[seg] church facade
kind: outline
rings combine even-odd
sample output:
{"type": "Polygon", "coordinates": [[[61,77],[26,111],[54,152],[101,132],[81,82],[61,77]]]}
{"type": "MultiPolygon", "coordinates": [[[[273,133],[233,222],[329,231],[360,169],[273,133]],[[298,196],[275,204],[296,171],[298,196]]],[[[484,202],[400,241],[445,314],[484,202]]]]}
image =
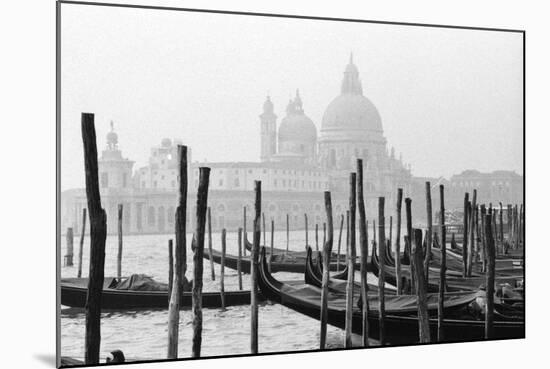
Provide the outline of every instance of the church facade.
{"type": "MultiPolygon", "coordinates": [[[[335,225],[348,208],[349,174],[356,169],[356,158],[362,158],[364,162],[364,188],[367,217],[376,218],[378,197],[385,196],[388,215],[392,213],[395,206],[397,188],[403,188],[405,197],[413,197],[414,183],[409,165],[405,165],[401,157],[397,158],[393,148],[389,149],[384,135],[381,117],[375,105],[364,95],[357,67],[351,57],[344,71],[340,92],[328,105],[322,118],[319,132],[312,119],[308,117],[299,91],[287,104],[284,116],[278,125],[275,106],[268,95],[259,117],[261,149],[259,162],[215,162],[201,163],[192,161],[192,148],[188,148],[188,184],[188,227],[192,227],[199,166],[211,167],[208,202],[211,209],[213,230],[226,229],[233,230],[243,226],[244,206],[249,210],[247,229],[252,229],[253,192],[255,180],[262,180],[262,208],[267,222],[274,220],[276,229],[285,229],[288,218],[290,230],[304,228],[304,214],[308,215],[310,231],[325,221],[324,198],[323,191],[330,190],[332,195],[335,225]]],[[[173,233],[178,184],[177,167],[177,146],[182,140],[163,138],[159,145],[152,148],[147,166],[133,169],[134,161],[124,158],[118,147],[118,138],[113,126],[106,139],[107,144],[99,159],[99,173],[102,203],[107,213],[108,233],[117,233],[117,204],[123,204],[123,229],[126,234],[173,233]]],[[[87,206],[84,189],[74,189],[62,192],[61,216],[62,230],[71,227],[80,232],[82,209],[87,206]]]]}

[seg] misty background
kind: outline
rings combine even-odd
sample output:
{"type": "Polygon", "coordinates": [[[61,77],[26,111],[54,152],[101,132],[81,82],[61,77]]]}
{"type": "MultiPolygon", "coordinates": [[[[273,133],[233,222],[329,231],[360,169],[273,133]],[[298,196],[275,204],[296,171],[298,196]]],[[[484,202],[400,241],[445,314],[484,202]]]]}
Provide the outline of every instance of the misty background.
{"type": "Polygon", "coordinates": [[[339,94],[344,69],[352,52],[362,80],[364,93],[378,108],[389,148],[394,147],[412,167],[414,176],[449,176],[465,169],[488,171],[499,169],[523,172],[523,77],[522,34],[516,33],[245,16],[85,6],[63,4],[61,24],[61,190],[84,186],[84,171],[80,125],[80,112],[95,112],[99,152],[104,148],[110,120],[114,122],[123,156],[136,161],[135,169],[147,164],[151,146],[158,145],[163,137],[180,138],[192,149],[193,161],[260,161],[260,126],[258,117],[267,94],[271,96],[279,122],[284,117],[287,102],[299,87],[305,111],[319,129],[324,111],[331,100],[339,94]]]}

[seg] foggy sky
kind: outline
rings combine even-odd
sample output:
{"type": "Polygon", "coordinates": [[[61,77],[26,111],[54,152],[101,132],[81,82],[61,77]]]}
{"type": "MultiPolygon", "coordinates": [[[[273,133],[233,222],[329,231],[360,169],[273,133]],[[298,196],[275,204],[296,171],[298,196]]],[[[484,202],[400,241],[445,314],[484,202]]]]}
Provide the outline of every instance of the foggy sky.
{"type": "Polygon", "coordinates": [[[136,161],[135,169],[147,164],[151,146],[160,144],[163,137],[180,138],[191,147],[194,161],[258,161],[260,153],[259,115],[267,93],[272,97],[279,124],[289,99],[299,87],[306,113],[320,130],[323,111],[339,93],[343,72],[351,51],[360,73],[364,94],[378,107],[389,148],[394,147],[412,167],[413,176],[448,176],[466,169],[523,171],[522,110],[522,34],[513,33],[275,18],[84,6],[62,4],[62,117],[61,150],[62,189],[84,186],[83,161],[80,121],[81,112],[95,112],[99,152],[104,148],[110,120],[114,122],[123,156],[136,161]]]}

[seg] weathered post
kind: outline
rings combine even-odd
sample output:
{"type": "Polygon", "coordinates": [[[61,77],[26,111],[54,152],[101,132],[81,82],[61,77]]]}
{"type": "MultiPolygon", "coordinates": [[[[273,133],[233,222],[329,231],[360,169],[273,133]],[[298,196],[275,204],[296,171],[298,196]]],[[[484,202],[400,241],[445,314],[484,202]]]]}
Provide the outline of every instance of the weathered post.
{"type": "Polygon", "coordinates": [[[352,330],[353,310],[353,306],[355,263],[355,226],[356,204],[356,173],[351,173],[350,176],[349,211],[349,243],[347,259],[348,265],[348,276],[346,288],[346,303],[345,326],[345,347],[348,348],[352,347],[352,330]]]}
{"type": "Polygon", "coordinates": [[[262,219],[263,237],[263,246],[266,247],[267,247],[266,238],[266,228],[265,217],[265,213],[262,212],[262,219]]]}
{"type": "Polygon", "coordinates": [[[121,277],[122,252],[123,248],[123,230],[122,225],[123,209],[123,205],[119,203],[118,208],[118,243],[117,264],[117,277],[120,281],[121,277]]]}
{"type": "Polygon", "coordinates": [[[226,247],[226,230],[227,229],[223,228],[221,234],[221,244],[222,248],[221,263],[220,262],[221,266],[220,274],[221,272],[220,281],[220,288],[221,302],[221,306],[222,310],[225,309],[225,299],[224,278],[225,265],[226,247]]]}
{"type": "Polygon", "coordinates": [[[368,347],[369,344],[368,339],[369,332],[368,317],[369,304],[368,306],[368,286],[367,275],[368,253],[368,235],[366,219],[363,186],[363,163],[362,159],[357,159],[357,198],[359,218],[360,245],[361,253],[360,268],[361,284],[362,334],[362,342],[363,346],[368,347]]]}
{"type": "Polygon", "coordinates": [[[403,289],[401,275],[401,254],[400,248],[401,226],[401,213],[403,192],[403,188],[398,188],[397,197],[396,211],[397,215],[396,234],[395,243],[395,260],[396,280],[397,294],[400,295],[403,289]]]}
{"type": "Polygon", "coordinates": [[[475,232],[475,213],[477,205],[476,206],[477,191],[475,188],[473,191],[471,206],[470,208],[469,227],[469,236],[467,258],[467,276],[470,277],[472,272],[472,267],[474,254],[475,232]]]}
{"type": "Polygon", "coordinates": [[[308,218],[306,213],[304,213],[305,227],[305,247],[306,251],[309,245],[308,242],[308,218]]]}
{"type": "Polygon", "coordinates": [[[337,272],[341,271],[340,270],[340,260],[341,244],[343,229],[344,217],[342,213],[341,216],[340,226],[338,242],[337,257],[337,272]]]}
{"type": "Polygon", "coordinates": [[[467,277],[467,268],[468,252],[467,248],[468,244],[468,226],[469,204],[469,194],[465,192],[464,201],[464,206],[463,229],[463,237],[462,248],[463,270],[463,277],[467,277]]]}
{"type": "Polygon", "coordinates": [[[246,247],[245,242],[247,239],[247,223],[246,206],[243,206],[243,240],[244,238],[243,244],[245,247],[243,247],[243,255],[246,256],[246,247]]]}
{"type": "Polygon", "coordinates": [[[251,354],[258,354],[258,276],[258,270],[259,266],[258,259],[259,255],[260,233],[261,196],[261,181],[255,181],[255,200],[254,204],[255,212],[255,216],[253,224],[254,229],[253,240],[253,247],[251,253],[251,354]]]}
{"type": "Polygon", "coordinates": [[[507,204],[507,239],[508,247],[511,247],[512,245],[512,206],[511,204],[507,204]]]}
{"type": "Polygon", "coordinates": [[[414,229],[412,256],[412,262],[414,265],[414,269],[416,276],[416,287],[417,301],[419,325],[419,343],[431,343],[430,334],[429,319],[427,301],[427,283],[426,276],[423,270],[422,239],[422,230],[418,229],[414,229]]]}
{"type": "Polygon", "coordinates": [[[207,209],[208,231],[208,246],[209,258],[211,273],[211,280],[215,282],[215,269],[213,257],[212,246],[212,232],[211,213],[211,209],[209,206],[207,209]]]}
{"type": "Polygon", "coordinates": [[[175,270],[172,288],[169,305],[168,322],[168,359],[176,359],[178,355],[179,321],[179,311],[181,298],[183,291],[183,283],[187,266],[186,262],[187,258],[186,249],[186,212],[188,183],[187,168],[187,146],[178,145],[178,175],[179,179],[178,196],[178,205],[176,209],[175,240],[176,238],[175,255],[175,270]]]}
{"type": "Polygon", "coordinates": [[[289,215],[287,212],[286,217],[286,250],[288,253],[289,249],[289,215]]]}
{"type": "Polygon", "coordinates": [[[491,217],[487,214],[485,222],[485,235],[487,243],[487,248],[488,266],[486,276],[486,293],[487,299],[485,315],[485,338],[490,339],[494,338],[494,326],[493,328],[494,315],[495,272],[495,250],[494,241],[491,229],[491,217]]]}
{"type": "Polygon", "coordinates": [[[103,208],[102,210],[98,179],[98,169],[96,137],[93,113],[82,113],[81,127],[84,150],[85,176],[87,204],[90,217],[90,254],[88,290],[86,301],[85,316],[85,365],[98,364],[101,338],[100,325],[101,303],[104,279],[105,245],[107,228],[106,223],[106,214],[103,208]]]}
{"type": "Polygon", "coordinates": [[[269,260],[269,270],[271,273],[272,267],[272,261],[274,253],[274,221],[272,218],[271,223],[271,241],[270,245],[271,249],[269,260]]]}
{"type": "Polygon", "coordinates": [[[203,276],[203,263],[204,243],[205,223],[208,194],[210,168],[206,167],[199,167],[199,181],[196,206],[196,228],[195,232],[196,238],[196,245],[193,257],[193,263],[194,267],[193,272],[192,301],[192,311],[193,319],[192,324],[193,328],[192,349],[192,357],[200,357],[202,338],[202,298],[203,276]]]}
{"type": "Polygon", "coordinates": [[[327,223],[323,222],[323,242],[322,244],[324,248],[324,244],[326,243],[326,224],[327,223]]]}
{"type": "Polygon", "coordinates": [[[482,248],[482,272],[486,272],[486,266],[487,268],[486,261],[487,263],[486,244],[485,230],[486,224],[485,226],[486,218],[486,209],[484,205],[481,205],[480,209],[481,217],[481,227],[482,245],[481,250],[482,248]]]}
{"type": "Polygon", "coordinates": [[[318,225],[316,222],[315,227],[315,237],[316,249],[317,253],[319,251],[318,240],[318,225]]]}
{"type": "Polygon", "coordinates": [[[169,305],[172,292],[173,285],[174,271],[174,267],[173,246],[173,240],[169,238],[168,243],[168,257],[169,261],[168,276],[168,300],[167,302],[169,305]]]}
{"type": "Polygon", "coordinates": [[[431,252],[433,232],[432,206],[431,189],[431,184],[428,180],[425,185],[426,195],[427,224],[426,247],[424,261],[424,268],[426,275],[426,281],[429,277],[429,264],[431,256],[431,252]]]}
{"type": "Polygon", "coordinates": [[[438,311],[438,342],[443,342],[444,338],[444,303],[446,279],[446,234],[445,217],[444,194],[444,185],[441,184],[439,187],[440,191],[440,224],[441,244],[440,248],[441,256],[441,260],[439,282],[438,311]]]}
{"type": "Polygon", "coordinates": [[[378,278],[379,300],[379,335],[380,345],[384,346],[385,344],[385,273],[384,250],[386,245],[385,236],[385,216],[384,212],[385,204],[385,197],[379,197],[378,202],[378,221],[379,225],[378,238],[378,253],[380,261],[380,269],[378,278]]]}
{"type": "Polygon", "coordinates": [[[409,256],[410,260],[410,285],[411,293],[414,293],[415,289],[415,281],[416,281],[414,269],[414,265],[412,261],[413,256],[412,253],[412,240],[413,236],[412,221],[412,213],[411,206],[412,200],[409,198],[405,198],[406,221],[407,235],[405,239],[405,249],[409,256]]]}
{"type": "Polygon", "coordinates": [[[86,224],[87,212],[86,208],[83,208],[82,217],[81,238],[80,236],[79,251],[78,269],[77,276],[79,278],[81,278],[82,274],[82,265],[83,253],[83,249],[85,234],[86,224]]]}
{"type": "Polygon", "coordinates": [[[238,282],[239,290],[243,290],[242,279],[242,265],[241,261],[242,257],[242,247],[243,243],[242,236],[243,230],[240,226],[238,229],[238,255],[237,266],[238,282]]]}
{"type": "Polygon", "coordinates": [[[328,313],[327,315],[328,295],[328,286],[330,275],[329,276],[330,262],[330,258],[332,250],[333,236],[333,225],[332,210],[331,195],[329,191],[325,191],[324,194],[325,200],[325,204],[328,226],[328,239],[323,245],[323,276],[322,281],[321,304],[321,314],[320,319],[321,323],[320,334],[320,348],[321,350],[325,349],[326,341],[327,325],[328,313]]]}
{"type": "Polygon", "coordinates": [[[68,266],[73,266],[73,258],[74,248],[73,243],[74,241],[73,228],[68,226],[66,234],[67,249],[65,257],[65,265],[68,266]]]}
{"type": "Polygon", "coordinates": [[[503,209],[502,202],[499,202],[499,239],[500,249],[501,254],[505,254],[504,241],[504,236],[503,217],[503,209]]]}
{"type": "Polygon", "coordinates": [[[389,227],[389,237],[388,241],[389,241],[390,248],[391,250],[392,240],[392,236],[393,220],[393,216],[390,216],[389,219],[390,222],[389,227]]]}

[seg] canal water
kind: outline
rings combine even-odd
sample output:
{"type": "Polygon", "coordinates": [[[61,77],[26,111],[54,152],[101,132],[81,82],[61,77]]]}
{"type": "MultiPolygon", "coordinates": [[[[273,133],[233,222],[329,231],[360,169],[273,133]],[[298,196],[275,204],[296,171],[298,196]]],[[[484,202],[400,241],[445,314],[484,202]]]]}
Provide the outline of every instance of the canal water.
{"type": "MultiPolygon", "coordinates": [[[[147,360],[167,358],[167,330],[168,310],[157,310],[106,311],[102,312],[101,327],[102,338],[100,356],[103,360],[113,349],[121,349],[129,359],[147,360]]],[[[319,321],[293,311],[283,306],[266,302],[259,307],[259,352],[293,351],[317,349],[319,344],[319,321]]],[[[250,305],[227,308],[224,312],[220,309],[203,309],[202,357],[250,353],[250,305]]],[[[168,239],[174,239],[173,235],[137,235],[124,237],[122,268],[123,276],[139,273],[148,275],[161,282],[168,282],[168,239]]],[[[61,355],[80,359],[84,359],[85,310],[61,306],[61,355]]],[[[191,356],[192,318],[190,308],[180,312],[179,358],[191,356]]],[[[116,276],[116,261],[118,246],[118,236],[109,235],[106,244],[105,276],[116,276]]],[[[204,258],[204,291],[219,291],[219,281],[220,265],[214,264],[217,280],[211,281],[210,262],[204,258]]],[[[327,340],[329,347],[343,347],[344,337],[343,330],[329,326],[327,340]]],[[[305,244],[304,231],[292,231],[290,235],[290,250],[302,251],[305,244]]],[[[225,291],[238,290],[237,271],[225,267],[225,291]]],[[[76,277],[78,258],[78,238],[75,234],[74,267],[62,267],[61,277],[76,277]]],[[[227,253],[237,255],[237,232],[227,232],[227,253]]],[[[89,238],[85,237],[82,276],[87,277],[89,265],[89,238]]],[[[303,274],[285,273],[274,273],[275,278],[282,280],[303,280],[303,274]]],[[[191,235],[187,235],[188,267],[186,275],[191,280],[193,267],[190,247],[191,235]]],[[[286,248],[286,232],[276,232],[274,246],[280,248],[286,248]]],[[[213,249],[221,250],[220,233],[213,233],[213,249]]],[[[243,274],[243,289],[249,289],[251,276],[243,274]]],[[[309,244],[315,245],[314,233],[309,233],[309,244]]],[[[66,246],[63,238],[61,254],[65,256],[66,246]]],[[[369,273],[369,281],[376,284],[376,277],[369,273]]],[[[353,338],[359,344],[359,336],[353,338]]],[[[337,238],[333,248],[336,251],[337,238]]],[[[318,243],[322,242],[322,232],[318,243]]],[[[266,241],[270,242],[269,232],[266,241]]]]}

